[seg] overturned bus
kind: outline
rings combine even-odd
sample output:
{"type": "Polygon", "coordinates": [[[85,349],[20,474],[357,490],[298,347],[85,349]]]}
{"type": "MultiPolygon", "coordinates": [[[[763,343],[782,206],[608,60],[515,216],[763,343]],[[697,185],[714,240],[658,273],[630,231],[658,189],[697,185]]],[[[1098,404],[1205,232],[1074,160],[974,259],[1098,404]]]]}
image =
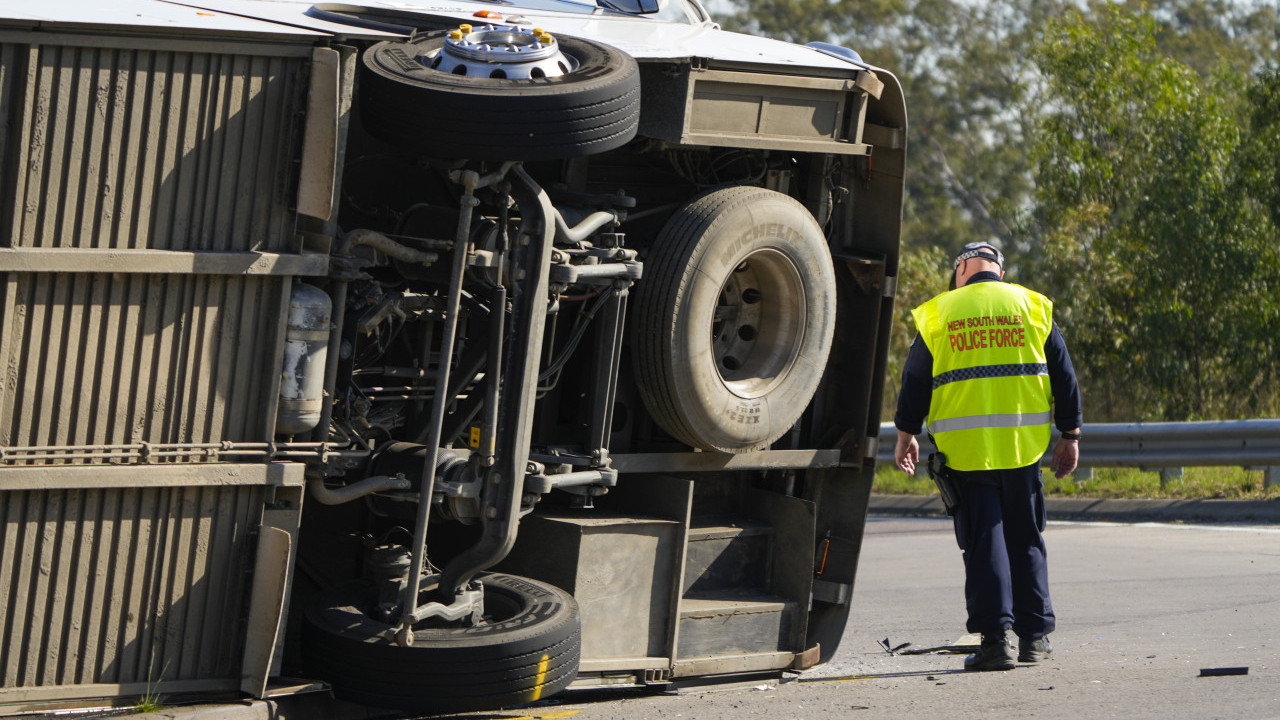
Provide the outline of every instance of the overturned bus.
{"type": "Polygon", "coordinates": [[[2,3],[0,33],[0,713],[133,703],[141,695],[176,702],[270,697],[319,687],[354,703],[419,712],[466,711],[525,704],[567,688],[682,684],[774,676],[830,658],[846,624],[871,485],[898,259],[906,117],[897,80],[841,47],[801,46],[720,31],[695,0],[411,0],[363,5],[233,0],[2,3]]]}

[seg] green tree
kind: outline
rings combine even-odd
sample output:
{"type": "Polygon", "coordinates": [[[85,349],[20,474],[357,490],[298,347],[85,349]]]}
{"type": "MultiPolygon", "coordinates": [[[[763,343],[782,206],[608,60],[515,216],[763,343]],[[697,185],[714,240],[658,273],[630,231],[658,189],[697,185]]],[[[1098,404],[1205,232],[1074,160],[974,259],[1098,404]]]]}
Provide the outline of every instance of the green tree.
{"type": "Polygon", "coordinates": [[[976,4],[954,0],[877,0],[873,2],[790,0],[740,0],[733,13],[719,19],[727,29],[741,30],[798,42],[821,40],[852,46],[871,64],[891,70],[902,84],[909,108],[908,174],[904,213],[904,244],[909,248],[942,247],[950,251],[974,240],[1010,239],[1017,211],[1029,202],[1031,186],[1025,146],[1027,115],[1021,111],[1028,76],[1024,60],[1034,25],[1056,13],[1060,0],[1017,0],[1008,4],[976,4]]]}
{"type": "Polygon", "coordinates": [[[1050,24],[1034,55],[1045,79],[1045,111],[1040,118],[1033,147],[1037,186],[1035,211],[1023,229],[1037,277],[1045,278],[1073,335],[1070,341],[1088,391],[1086,398],[1090,418],[1174,419],[1248,413],[1259,407],[1258,380],[1271,364],[1250,362],[1240,355],[1254,350],[1273,316],[1268,296],[1276,263],[1267,226],[1232,181],[1242,138],[1231,104],[1220,100],[1196,72],[1157,50],[1158,25],[1151,16],[1134,16],[1111,4],[1092,20],[1075,11],[1050,24]]]}
{"type": "Polygon", "coordinates": [[[1248,196],[1260,205],[1260,209],[1269,215],[1275,227],[1280,227],[1280,70],[1272,70],[1257,75],[1246,91],[1246,108],[1249,137],[1241,153],[1240,180],[1248,196]]]}
{"type": "Polygon", "coordinates": [[[1239,154],[1237,180],[1250,210],[1261,216],[1264,236],[1260,243],[1270,252],[1260,260],[1256,292],[1262,300],[1251,310],[1261,314],[1260,322],[1254,324],[1249,353],[1243,360],[1259,366],[1254,373],[1256,395],[1271,399],[1259,409],[1261,413],[1274,417],[1280,414],[1280,400],[1275,389],[1280,380],[1276,359],[1280,351],[1277,329],[1280,325],[1280,304],[1272,300],[1280,290],[1280,149],[1280,70],[1271,69],[1255,76],[1245,93],[1248,136],[1239,154]]]}
{"type": "Polygon", "coordinates": [[[911,317],[911,310],[936,295],[947,290],[951,272],[951,256],[938,247],[926,246],[911,252],[904,252],[901,257],[898,279],[898,293],[895,299],[893,328],[891,333],[889,358],[882,416],[887,421],[894,416],[903,367],[909,347],[917,332],[911,317]]]}
{"type": "Polygon", "coordinates": [[[1122,7],[1128,15],[1152,17],[1156,22],[1155,40],[1161,53],[1176,59],[1205,78],[1227,71],[1246,77],[1276,58],[1280,39],[1280,11],[1273,2],[1240,2],[1233,0],[1127,0],[1122,7]]]}

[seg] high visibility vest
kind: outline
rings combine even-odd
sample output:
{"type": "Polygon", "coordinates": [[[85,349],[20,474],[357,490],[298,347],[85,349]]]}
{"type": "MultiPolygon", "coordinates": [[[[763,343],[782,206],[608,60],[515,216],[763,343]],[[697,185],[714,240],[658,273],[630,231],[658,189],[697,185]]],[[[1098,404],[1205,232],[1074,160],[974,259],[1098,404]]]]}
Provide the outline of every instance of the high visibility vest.
{"type": "Polygon", "coordinates": [[[1037,463],[1047,448],[1050,437],[1052,395],[1044,346],[1052,328],[1052,302],[1044,296],[1014,284],[990,281],[973,283],[937,296],[912,311],[916,326],[933,357],[932,390],[927,427],[940,451],[946,455],[948,466],[960,470],[1012,469],[1037,463]]]}

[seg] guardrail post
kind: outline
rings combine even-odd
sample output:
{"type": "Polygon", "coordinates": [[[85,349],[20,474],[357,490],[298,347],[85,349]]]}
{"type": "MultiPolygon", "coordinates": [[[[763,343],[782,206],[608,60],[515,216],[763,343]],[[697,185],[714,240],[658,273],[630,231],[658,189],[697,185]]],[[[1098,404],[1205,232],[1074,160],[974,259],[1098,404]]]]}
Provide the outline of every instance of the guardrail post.
{"type": "Polygon", "coordinates": [[[1159,470],[1160,476],[1160,483],[1162,488],[1166,488],[1172,481],[1181,481],[1183,477],[1183,467],[1177,467],[1175,468],[1162,468],[1159,470]]]}
{"type": "Polygon", "coordinates": [[[1093,479],[1093,467],[1077,467],[1073,473],[1073,479],[1078,485],[1093,479]]]}
{"type": "Polygon", "coordinates": [[[1263,478],[1263,485],[1264,489],[1280,485],[1280,466],[1269,466],[1264,469],[1263,478]]]}

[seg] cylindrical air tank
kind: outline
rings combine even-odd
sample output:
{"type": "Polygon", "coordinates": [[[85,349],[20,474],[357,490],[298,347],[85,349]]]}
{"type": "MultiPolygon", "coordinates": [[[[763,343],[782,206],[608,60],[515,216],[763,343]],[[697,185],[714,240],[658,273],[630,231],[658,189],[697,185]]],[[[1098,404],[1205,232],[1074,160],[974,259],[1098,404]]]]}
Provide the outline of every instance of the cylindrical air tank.
{"type": "Polygon", "coordinates": [[[325,368],[332,310],[332,304],[329,295],[315,286],[295,282],[290,299],[281,375],[280,396],[275,432],[281,435],[294,435],[310,431],[319,423],[323,411],[325,368]]]}

